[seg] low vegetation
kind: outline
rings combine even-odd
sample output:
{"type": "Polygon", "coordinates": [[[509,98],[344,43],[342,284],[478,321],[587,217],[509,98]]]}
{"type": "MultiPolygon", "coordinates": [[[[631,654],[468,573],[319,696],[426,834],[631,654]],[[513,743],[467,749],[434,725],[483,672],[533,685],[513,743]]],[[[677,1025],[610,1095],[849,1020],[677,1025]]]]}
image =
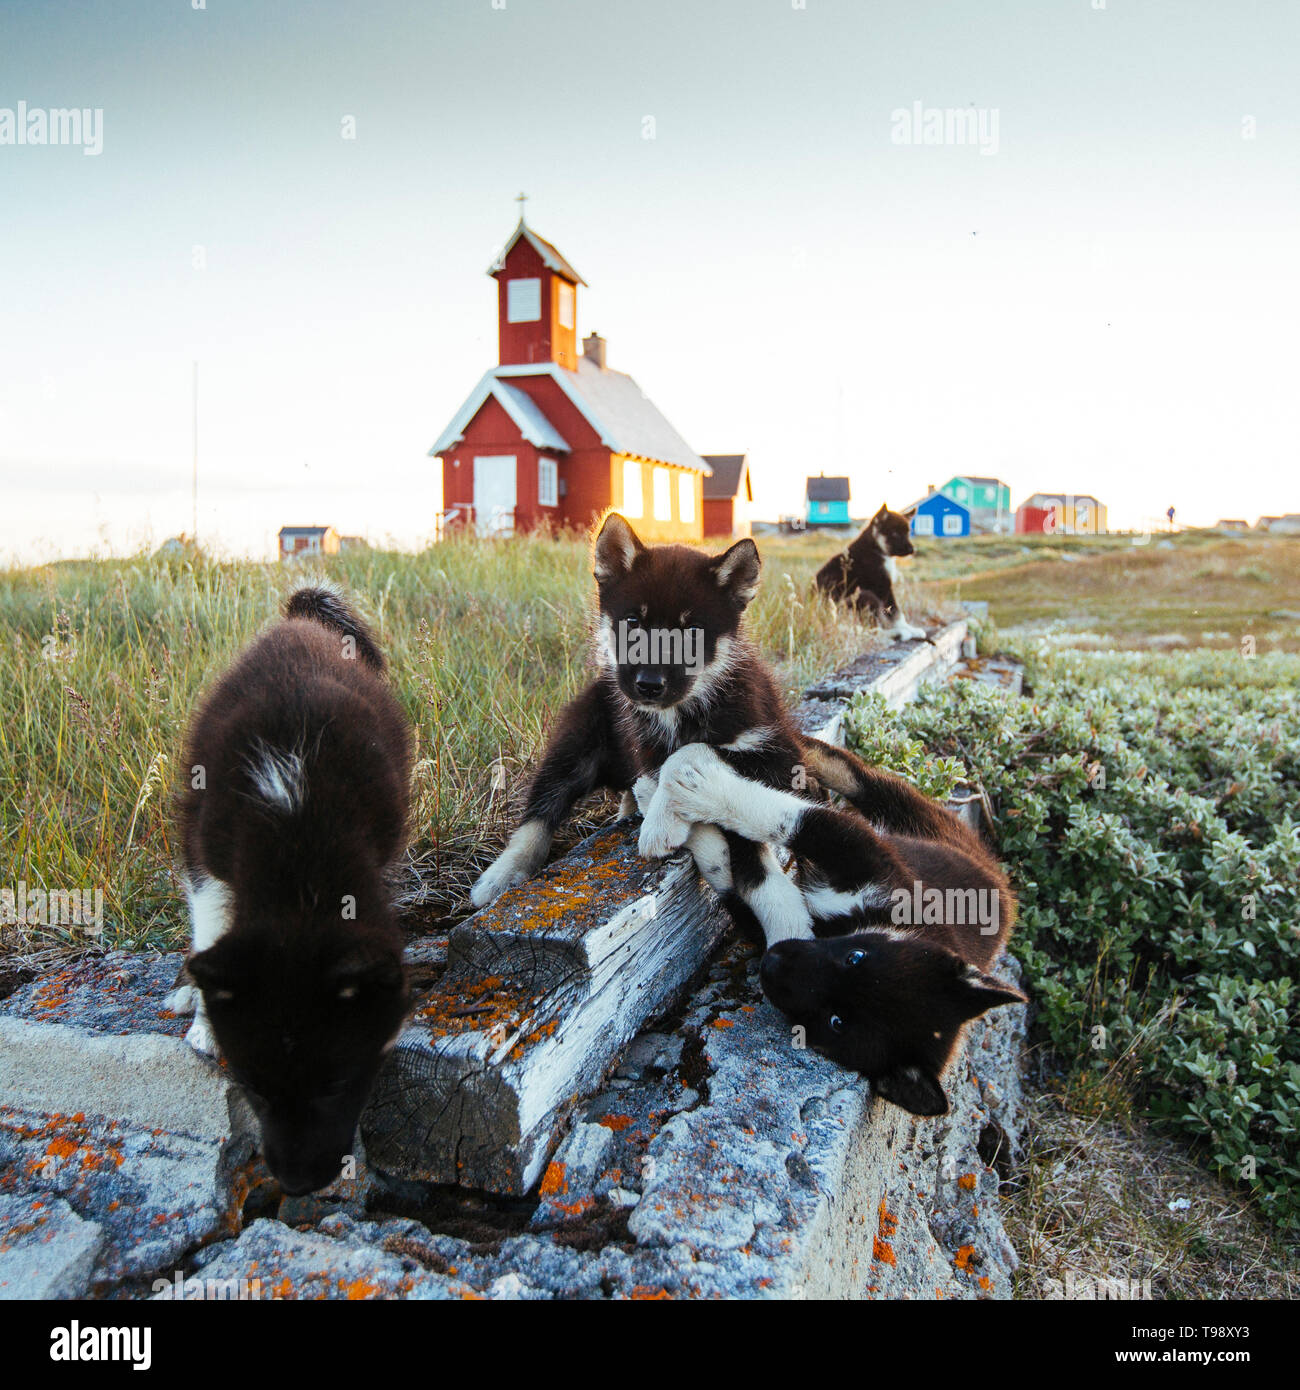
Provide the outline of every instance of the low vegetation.
{"type": "Polygon", "coordinates": [[[1300,660],[1281,652],[1248,660],[1235,652],[1085,654],[1056,652],[1043,646],[1029,660],[1032,693],[1017,699],[973,682],[954,682],[895,715],[878,700],[862,700],[849,723],[859,750],[941,795],[964,779],[982,786],[991,803],[999,848],[1019,892],[1021,916],[1013,948],[1027,970],[1039,1035],[1095,1095],[1122,1109],[1134,1104],[1161,1127],[1188,1139],[1207,1162],[1254,1193],[1260,1209],[1281,1227],[1300,1227],[1300,1038],[1294,1029],[1295,983],[1300,964],[1300,816],[1300,660]]]}

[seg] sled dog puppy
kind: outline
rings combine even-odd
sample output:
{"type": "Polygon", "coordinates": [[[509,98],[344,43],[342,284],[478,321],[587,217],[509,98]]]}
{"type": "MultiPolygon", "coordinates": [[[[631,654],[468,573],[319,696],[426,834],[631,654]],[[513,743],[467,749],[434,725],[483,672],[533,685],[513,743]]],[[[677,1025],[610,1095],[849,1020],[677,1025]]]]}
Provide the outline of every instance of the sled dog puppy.
{"type": "Polygon", "coordinates": [[[693,743],[670,756],[660,771],[654,802],[665,802],[676,824],[714,824],[730,834],[787,847],[796,861],[801,886],[813,920],[814,939],[786,939],[770,947],[761,961],[761,982],[768,999],[803,1030],[808,1044],[869,1078],[876,1093],[917,1115],[938,1115],[949,1109],[941,1080],[968,1021],[998,1005],[1025,1002],[1023,993],[987,973],[1009,935],[1015,914],[1014,897],[1000,868],[975,831],[899,777],[868,768],[851,755],[822,743],[808,749],[817,779],[846,798],[852,809],[819,805],[743,778],[710,748],[693,743]]]}
{"type": "MultiPolygon", "coordinates": [[[[599,788],[626,792],[645,775],[638,791],[648,803],[654,791],[652,774],[674,750],[688,744],[707,744],[742,777],[779,788],[802,784],[806,742],[792,723],[770,671],[741,631],[742,616],[759,584],[760,557],[752,540],[745,539],[712,557],[684,545],[645,546],[621,514],[611,513],[598,533],[593,554],[599,604],[592,651],[596,677],[560,714],[527,797],[522,820],[503,852],[478,880],[470,896],[481,907],[531,876],[544,864],[555,834],[580,799],[599,788]]],[[[737,912],[740,902],[759,905],[769,942],[791,935],[809,936],[811,918],[798,890],[766,846],[706,827],[683,827],[678,846],[687,840],[704,875],[737,912]]],[[[643,847],[665,829],[648,821],[643,828],[643,847]]]]}
{"type": "Polygon", "coordinates": [[[284,618],[249,646],[202,700],[189,731],[180,814],[183,865],[193,940],[185,971],[191,981],[169,996],[169,1007],[196,1015],[186,1039],[201,1052],[221,1054],[259,1117],[265,1161],[288,1194],[313,1191],[337,1177],[382,1057],[398,1037],[408,1005],[402,936],[393,915],[383,875],[406,843],[411,752],[408,722],[384,679],[384,660],[364,624],[343,600],[325,588],[301,588],[289,598],[284,618]]]}
{"type": "Polygon", "coordinates": [[[907,519],[883,505],[848,548],[831,558],[816,574],[817,586],[836,600],[847,603],[860,613],[872,613],[892,637],[901,640],[923,639],[926,635],[925,630],[908,623],[896,601],[894,585],[898,578],[896,558],[911,555],[914,551],[907,519]]]}

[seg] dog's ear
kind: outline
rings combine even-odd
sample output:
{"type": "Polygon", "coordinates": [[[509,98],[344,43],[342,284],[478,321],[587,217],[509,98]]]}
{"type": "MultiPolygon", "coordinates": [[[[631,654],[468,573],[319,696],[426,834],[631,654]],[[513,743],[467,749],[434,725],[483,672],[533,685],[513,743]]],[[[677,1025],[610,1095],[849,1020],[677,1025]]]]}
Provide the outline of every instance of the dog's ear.
{"type": "Polygon", "coordinates": [[[882,503],[878,511],[873,518],[873,521],[880,521],[885,519],[888,514],[888,507],[886,503],[882,503]]]}
{"type": "Polygon", "coordinates": [[[612,512],[606,519],[596,539],[593,554],[595,578],[599,584],[626,574],[638,554],[643,552],[646,548],[635,534],[628,522],[618,513],[612,512]]]}
{"type": "Polygon", "coordinates": [[[915,1066],[903,1066],[879,1077],[872,1083],[875,1093],[917,1116],[936,1116],[946,1114],[949,1108],[948,1100],[937,1078],[915,1066]]]}
{"type": "Polygon", "coordinates": [[[963,964],[956,975],[955,989],[960,1008],[967,1019],[974,1018],[995,1007],[1015,1003],[1028,1003],[1027,998],[1020,990],[981,971],[973,965],[963,964]]]}
{"type": "Polygon", "coordinates": [[[744,609],[752,600],[757,592],[761,566],[761,561],[757,547],[752,539],[746,538],[738,542],[710,562],[710,568],[719,586],[730,595],[740,608],[744,609]]]}

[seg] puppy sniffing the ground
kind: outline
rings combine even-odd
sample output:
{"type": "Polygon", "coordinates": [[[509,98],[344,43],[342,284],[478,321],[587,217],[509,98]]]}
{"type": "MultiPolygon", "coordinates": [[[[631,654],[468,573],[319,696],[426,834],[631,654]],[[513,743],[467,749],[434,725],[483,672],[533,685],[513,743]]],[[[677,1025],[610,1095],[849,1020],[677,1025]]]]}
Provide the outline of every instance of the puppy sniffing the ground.
{"type": "Polygon", "coordinates": [[[193,940],[185,971],[193,982],[168,997],[170,1008],[197,1015],[186,1039],[200,1051],[221,1054],[259,1116],[265,1160],[287,1193],[303,1193],[328,1185],[339,1173],[383,1054],[395,1043],[409,1005],[400,934],[383,877],[406,843],[411,756],[409,726],[384,677],[384,660],[365,626],[343,601],[325,588],[303,588],[289,598],[283,619],[251,644],[203,699],[190,728],[180,812],[183,863],[193,940]]]}
{"type": "Polygon", "coordinates": [[[872,614],[891,636],[900,640],[924,639],[926,631],[909,623],[898,605],[894,590],[898,577],[897,559],[915,553],[907,519],[882,504],[881,508],[847,549],[831,558],[816,574],[816,585],[835,600],[848,604],[861,614],[872,614]]]}
{"type": "Polygon", "coordinates": [[[746,838],[786,846],[797,863],[800,886],[812,916],[812,937],[779,941],[764,954],[761,984],[770,1001],[803,1030],[806,1043],[869,1078],[876,1093],[917,1115],[938,1115],[949,1109],[941,1080],[969,1020],[999,1005],[1026,1001],[1023,993],[988,974],[1012,928],[1016,903],[1006,879],[979,837],[955,816],[896,776],[868,768],[848,753],[819,744],[809,749],[818,780],[847,798],[853,810],[814,804],[786,792],[745,780],[703,744],[677,750],[661,768],[651,810],[661,803],[669,824],[688,827],[702,822],[746,838]]]}
{"type": "MultiPolygon", "coordinates": [[[[599,788],[625,792],[684,744],[708,744],[742,776],[773,786],[795,786],[802,774],[805,741],[792,723],[771,673],[741,631],[742,615],[757,591],[761,561],[753,541],[744,539],[715,557],[681,545],[644,546],[623,516],[609,515],[596,539],[593,554],[599,606],[592,654],[597,676],[561,713],[530,789],[521,822],[504,851],[475,884],[471,901],[482,907],[532,875],[545,863],[553,838],[578,801],[599,788]]],[[[742,916],[741,903],[759,903],[769,940],[808,934],[810,918],[799,892],[766,846],[704,826],[682,832],[707,879],[742,916]]],[[[653,780],[638,786],[644,800],[653,794],[653,780]]]]}

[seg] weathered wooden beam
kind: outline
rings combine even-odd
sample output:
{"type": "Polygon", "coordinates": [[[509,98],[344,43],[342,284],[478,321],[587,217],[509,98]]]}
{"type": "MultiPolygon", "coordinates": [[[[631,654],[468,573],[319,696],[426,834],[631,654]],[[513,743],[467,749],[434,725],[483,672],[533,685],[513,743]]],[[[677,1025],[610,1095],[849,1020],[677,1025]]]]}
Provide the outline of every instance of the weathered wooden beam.
{"type": "Polygon", "coordinates": [[[434,993],[422,1002],[382,1074],[361,1126],[371,1164],[394,1176],[523,1194],[540,1178],[556,1132],[572,1103],[589,1091],[649,1016],[669,1005],[716,945],[730,920],[715,896],[700,879],[688,854],[653,863],[639,858],[636,823],[624,821],[587,839],[570,854],[456,928],[449,941],[447,970],[434,993]]]}
{"type": "MultiPolygon", "coordinates": [[[[637,851],[638,823],[625,820],[588,838],[574,851],[455,928],[448,944],[448,967],[433,993],[423,999],[385,1067],[361,1125],[370,1164],[391,1176],[521,1195],[536,1183],[574,1103],[592,1090],[646,1021],[669,1007],[716,946],[730,919],[686,853],[658,863],[641,859],[637,851]]],[[[877,688],[903,703],[923,678],[947,671],[956,660],[966,624],[957,622],[928,643],[902,644],[818,686],[819,699],[798,709],[803,728],[842,743],[842,708],[859,688],[877,688]]]]}

